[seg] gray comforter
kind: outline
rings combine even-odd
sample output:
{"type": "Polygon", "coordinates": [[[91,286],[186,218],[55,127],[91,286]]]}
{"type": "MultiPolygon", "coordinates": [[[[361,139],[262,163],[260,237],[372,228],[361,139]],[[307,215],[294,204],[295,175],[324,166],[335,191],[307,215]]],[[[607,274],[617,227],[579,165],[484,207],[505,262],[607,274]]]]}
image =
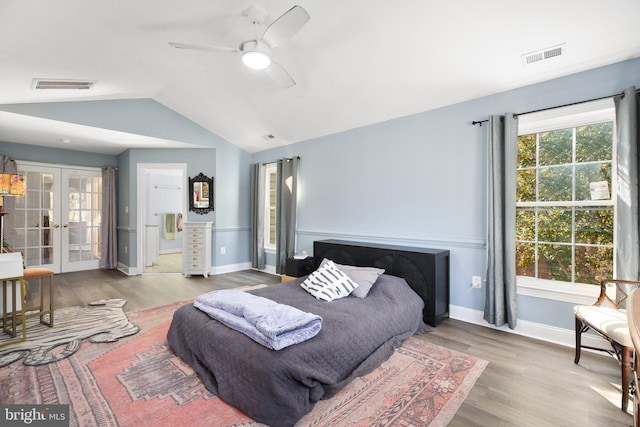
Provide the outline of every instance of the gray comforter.
{"type": "Polygon", "coordinates": [[[352,296],[329,302],[318,301],[299,286],[303,278],[257,290],[251,293],[322,316],[323,320],[321,332],[310,340],[276,351],[267,348],[255,342],[245,335],[226,326],[189,304],[180,308],[175,312],[168,334],[168,341],[172,350],[198,373],[207,388],[228,403],[240,409],[257,421],[274,426],[292,426],[321,399],[331,398],[352,379],[370,372],[390,356],[403,341],[415,333],[424,331],[422,316],[423,302],[404,280],[393,276],[382,275],[364,300],[352,296]]]}

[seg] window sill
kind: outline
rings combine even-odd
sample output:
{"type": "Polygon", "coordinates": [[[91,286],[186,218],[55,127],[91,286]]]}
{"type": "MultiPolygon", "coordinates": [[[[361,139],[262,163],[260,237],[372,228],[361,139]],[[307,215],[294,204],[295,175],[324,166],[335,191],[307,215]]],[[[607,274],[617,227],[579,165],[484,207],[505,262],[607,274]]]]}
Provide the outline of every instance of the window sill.
{"type": "Polygon", "coordinates": [[[584,305],[590,305],[594,303],[599,295],[600,287],[595,285],[591,286],[561,282],[551,280],[535,279],[529,277],[517,276],[517,294],[527,296],[584,305]]]}

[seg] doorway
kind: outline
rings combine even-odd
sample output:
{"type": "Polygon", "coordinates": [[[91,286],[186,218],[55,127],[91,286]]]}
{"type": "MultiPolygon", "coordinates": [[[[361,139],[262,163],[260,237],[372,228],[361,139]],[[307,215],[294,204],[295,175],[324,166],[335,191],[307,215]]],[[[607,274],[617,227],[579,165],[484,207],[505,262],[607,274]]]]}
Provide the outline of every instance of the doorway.
{"type": "Polygon", "coordinates": [[[16,200],[13,222],[14,230],[13,249],[23,253],[25,267],[44,267],[58,273],[95,269],[99,268],[102,186],[102,174],[101,169],[30,163],[17,161],[18,173],[26,175],[26,195],[16,200]]]}
{"type": "Polygon", "coordinates": [[[138,206],[137,219],[138,231],[138,241],[137,262],[138,270],[144,274],[182,274],[182,224],[186,219],[187,195],[186,187],[187,165],[179,163],[164,163],[162,164],[138,164],[137,176],[138,206]]]}

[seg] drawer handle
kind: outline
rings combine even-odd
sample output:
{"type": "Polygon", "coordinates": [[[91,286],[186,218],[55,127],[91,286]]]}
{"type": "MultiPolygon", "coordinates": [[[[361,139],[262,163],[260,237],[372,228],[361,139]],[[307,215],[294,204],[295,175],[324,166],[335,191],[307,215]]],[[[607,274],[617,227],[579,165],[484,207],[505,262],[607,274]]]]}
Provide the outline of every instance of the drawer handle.
{"type": "Polygon", "coordinates": [[[193,260],[196,261],[200,259],[198,257],[194,257],[193,260]]]}

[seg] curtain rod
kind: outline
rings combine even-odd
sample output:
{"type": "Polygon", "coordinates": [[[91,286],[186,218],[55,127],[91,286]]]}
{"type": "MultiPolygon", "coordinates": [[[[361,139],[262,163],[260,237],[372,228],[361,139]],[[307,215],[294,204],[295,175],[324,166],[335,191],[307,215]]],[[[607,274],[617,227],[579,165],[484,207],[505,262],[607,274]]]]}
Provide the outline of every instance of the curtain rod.
{"type": "Polygon", "coordinates": [[[297,156],[289,158],[278,159],[274,161],[268,162],[263,162],[262,165],[266,165],[275,163],[279,160],[293,160],[293,158],[297,158],[295,159],[300,160],[300,156],[297,156]]]}
{"type": "MultiPolygon", "coordinates": [[[[595,98],[587,100],[579,101],[558,106],[544,108],[536,110],[529,111],[522,113],[515,113],[514,115],[516,116],[529,114],[539,112],[560,108],[576,105],[589,102],[596,101],[613,97],[618,96],[624,97],[624,92],[622,92],[617,94],[595,98]]],[[[483,123],[488,122],[488,119],[484,119],[486,120],[474,121],[471,122],[472,125],[478,125],[481,127],[483,123]]],[[[640,88],[635,92],[640,94],[640,88]]]]}

